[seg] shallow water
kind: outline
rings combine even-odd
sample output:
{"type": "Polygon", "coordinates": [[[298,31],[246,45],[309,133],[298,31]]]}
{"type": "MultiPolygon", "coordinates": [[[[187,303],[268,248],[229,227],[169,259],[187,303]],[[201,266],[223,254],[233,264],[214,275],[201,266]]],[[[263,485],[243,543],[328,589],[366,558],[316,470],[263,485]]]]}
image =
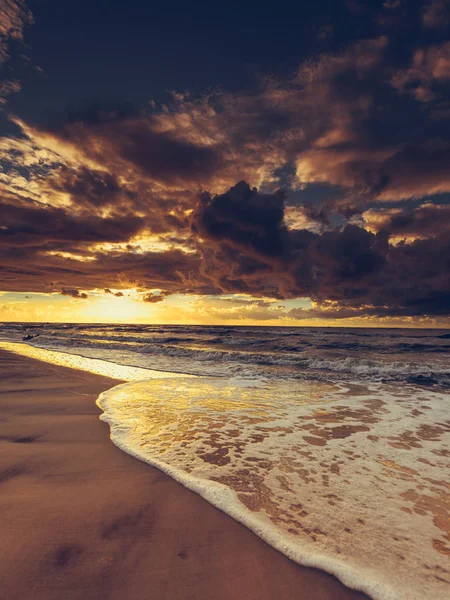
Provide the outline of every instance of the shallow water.
{"type": "Polygon", "coordinates": [[[417,600],[450,598],[450,332],[446,331],[304,328],[220,327],[4,324],[0,329],[0,346],[38,359],[130,381],[101,395],[99,403],[111,428],[111,439],[124,451],[163,470],[248,527],[278,549],[301,564],[319,567],[339,577],[347,585],[365,591],[375,599],[417,600]]]}
{"type": "Polygon", "coordinates": [[[79,355],[58,351],[54,351],[31,346],[25,343],[9,342],[0,340],[0,349],[22,355],[26,357],[64,367],[87,371],[91,373],[114,379],[128,381],[137,381],[149,378],[154,379],[172,377],[181,377],[177,374],[160,371],[154,371],[137,367],[118,364],[105,360],[87,358],[79,355]]]}
{"type": "Polygon", "coordinates": [[[360,385],[334,385],[317,382],[307,383],[198,378],[138,382],[117,387],[101,395],[98,403],[105,413],[101,418],[110,424],[112,440],[123,450],[164,470],[226,512],[250,527],[270,543],[301,564],[317,566],[337,575],[347,585],[363,590],[378,599],[448,599],[450,590],[450,483],[443,478],[450,465],[450,397],[427,390],[396,389],[384,384],[360,385]]]}

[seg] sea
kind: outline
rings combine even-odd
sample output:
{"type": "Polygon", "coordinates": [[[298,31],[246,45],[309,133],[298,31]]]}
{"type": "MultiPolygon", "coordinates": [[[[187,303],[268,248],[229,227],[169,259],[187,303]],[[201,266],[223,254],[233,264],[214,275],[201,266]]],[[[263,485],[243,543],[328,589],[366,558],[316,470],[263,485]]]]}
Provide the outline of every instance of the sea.
{"type": "Polygon", "coordinates": [[[40,352],[39,359],[55,362],[55,356],[84,360],[82,368],[98,372],[98,364],[130,374],[126,382],[102,393],[97,402],[103,412],[101,418],[110,425],[112,442],[125,452],[160,469],[247,527],[294,561],[325,570],[350,587],[361,590],[376,600],[446,600],[450,599],[450,330],[407,329],[61,324],[34,324],[6,323],[0,326],[0,341],[15,347],[40,352]]]}

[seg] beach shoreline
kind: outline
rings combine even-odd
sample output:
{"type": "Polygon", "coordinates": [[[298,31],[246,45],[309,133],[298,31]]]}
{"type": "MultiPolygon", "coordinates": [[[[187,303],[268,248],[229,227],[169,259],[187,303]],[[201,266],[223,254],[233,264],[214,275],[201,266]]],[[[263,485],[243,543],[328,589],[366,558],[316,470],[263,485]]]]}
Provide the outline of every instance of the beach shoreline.
{"type": "Polygon", "coordinates": [[[54,365],[0,350],[0,442],[3,450],[0,455],[1,512],[4,520],[0,549],[0,575],[2,595],[10,600],[22,598],[33,599],[147,598],[158,599],[275,599],[360,600],[368,596],[349,590],[327,573],[297,565],[269,546],[247,529],[159,471],[123,453],[111,443],[107,425],[98,419],[100,412],[94,402],[100,393],[122,382],[82,371],[54,365]]]}

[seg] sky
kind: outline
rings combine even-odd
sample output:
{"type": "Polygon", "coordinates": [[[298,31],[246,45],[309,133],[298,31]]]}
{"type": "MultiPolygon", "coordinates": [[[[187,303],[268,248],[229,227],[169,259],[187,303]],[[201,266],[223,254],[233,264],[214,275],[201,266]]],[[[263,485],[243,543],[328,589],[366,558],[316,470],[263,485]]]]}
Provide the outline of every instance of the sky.
{"type": "Polygon", "coordinates": [[[328,0],[281,2],[266,7],[256,2],[202,3],[99,0],[0,0],[0,321],[123,322],[282,325],[450,327],[450,0],[328,0]]]}

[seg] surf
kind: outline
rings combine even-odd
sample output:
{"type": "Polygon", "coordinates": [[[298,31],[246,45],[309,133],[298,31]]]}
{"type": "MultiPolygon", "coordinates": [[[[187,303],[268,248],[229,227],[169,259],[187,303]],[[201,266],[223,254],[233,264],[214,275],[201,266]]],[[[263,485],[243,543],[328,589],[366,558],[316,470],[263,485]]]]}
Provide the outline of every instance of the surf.
{"type": "Polygon", "coordinates": [[[336,576],[347,586],[366,592],[376,600],[421,600],[432,597],[441,600],[448,598],[450,542],[450,487],[445,480],[450,444],[449,397],[426,390],[399,389],[381,384],[332,385],[319,382],[298,383],[262,380],[199,378],[188,378],[143,381],[118,386],[102,394],[97,402],[103,413],[101,419],[110,425],[112,441],[125,452],[162,470],[253,531],[267,542],[299,564],[320,568],[336,576]]]}

